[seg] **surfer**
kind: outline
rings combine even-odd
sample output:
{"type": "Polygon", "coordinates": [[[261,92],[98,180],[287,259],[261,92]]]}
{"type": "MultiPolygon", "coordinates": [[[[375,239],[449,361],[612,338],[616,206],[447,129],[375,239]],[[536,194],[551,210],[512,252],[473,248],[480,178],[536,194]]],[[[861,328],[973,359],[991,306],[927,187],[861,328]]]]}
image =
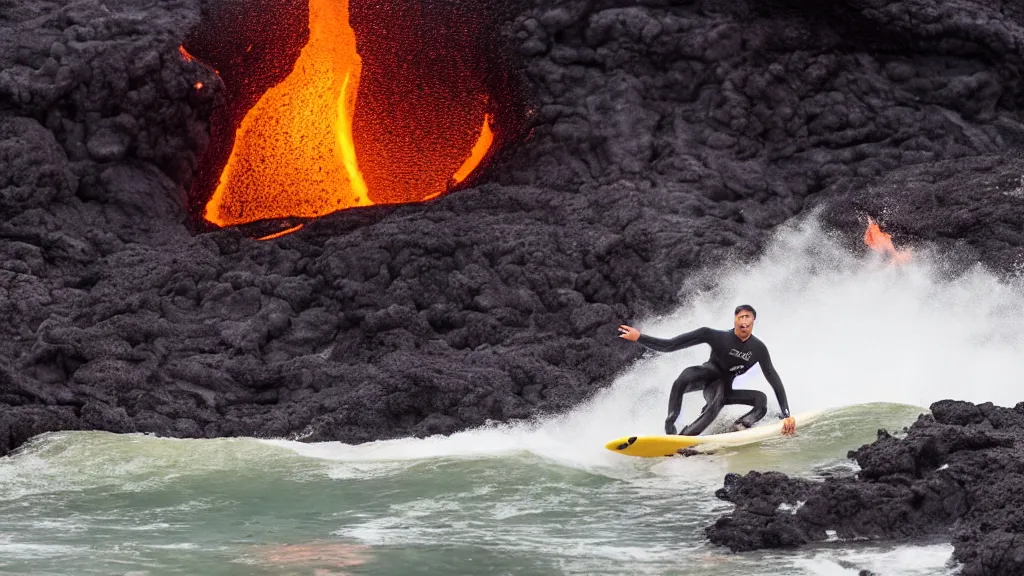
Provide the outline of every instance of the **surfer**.
{"type": "Polygon", "coordinates": [[[716,330],[705,326],[666,340],[641,333],[629,325],[620,325],[619,330],[621,338],[639,343],[650,349],[661,352],[669,352],[707,343],[711,348],[711,356],[705,364],[686,368],[674,382],[669,398],[668,415],[665,424],[666,434],[675,434],[675,423],[681,411],[682,397],[687,392],[702,390],[705,403],[700,415],[681,431],[679,435],[699,435],[717,416],[725,404],[739,404],[751,406],[751,410],[735,421],[732,427],[733,431],[749,428],[767,414],[767,396],[758,390],[732,390],[733,380],[760,362],[761,370],[774,391],[782,413],[784,435],[795,434],[796,421],[790,414],[785,390],[764,343],[751,334],[757,313],[750,305],[737,306],[734,312],[734,328],[730,330],[716,330]]]}

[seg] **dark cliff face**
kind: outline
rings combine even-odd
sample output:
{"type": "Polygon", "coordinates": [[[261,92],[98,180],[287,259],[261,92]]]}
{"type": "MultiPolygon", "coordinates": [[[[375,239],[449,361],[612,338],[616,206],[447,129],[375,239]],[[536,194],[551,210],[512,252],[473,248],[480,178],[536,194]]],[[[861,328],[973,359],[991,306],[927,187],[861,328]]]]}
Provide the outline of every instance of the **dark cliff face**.
{"type": "Polygon", "coordinates": [[[615,325],[674,307],[688,278],[702,268],[754,256],[776,225],[819,206],[827,221],[857,240],[867,213],[893,226],[898,238],[952,244],[996,268],[1010,269],[1021,247],[1019,178],[1022,10],[1008,4],[847,0],[826,11],[813,2],[526,2],[501,19],[531,121],[528,138],[505,149],[474,186],[425,204],[351,210],[325,217],[279,239],[257,242],[238,229],[196,233],[186,197],[209,138],[208,122],[227,91],[213,71],[183,59],[177,48],[201,18],[198,1],[38,1],[4,5],[0,19],[0,238],[0,454],[35,434],[56,429],[143,431],[182,436],[251,435],[349,441],[437,433],[568,408],[608,383],[641,352],[616,337],[615,325]]]}

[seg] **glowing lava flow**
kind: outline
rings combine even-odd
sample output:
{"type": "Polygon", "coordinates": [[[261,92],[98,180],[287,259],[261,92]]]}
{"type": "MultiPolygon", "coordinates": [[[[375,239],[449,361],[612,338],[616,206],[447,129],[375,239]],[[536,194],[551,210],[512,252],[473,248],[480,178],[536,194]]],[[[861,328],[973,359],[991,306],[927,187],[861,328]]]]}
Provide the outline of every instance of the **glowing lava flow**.
{"type": "Polygon", "coordinates": [[[493,134],[490,127],[492,121],[491,114],[486,114],[484,120],[479,138],[473,148],[469,157],[456,172],[453,177],[454,183],[459,183],[466,179],[480,163],[488,151],[493,141],[493,134]]]}
{"type": "MultiPolygon", "coordinates": [[[[494,136],[490,126],[492,119],[491,114],[486,114],[481,129],[480,134],[469,156],[452,177],[452,182],[456,184],[460,183],[466,179],[477,167],[486,155],[492,145],[494,136]]],[[[423,198],[424,201],[438,197],[443,191],[438,191],[423,198]]]]}
{"type": "MultiPolygon", "coordinates": [[[[365,62],[356,49],[356,35],[350,24],[348,0],[309,0],[309,38],[287,77],[264,93],[238,124],[231,152],[205,208],[204,219],[223,227],[282,217],[314,218],[342,209],[381,203],[417,202],[434,198],[466,180],[487,156],[495,140],[493,115],[486,113],[488,98],[485,90],[470,83],[454,85],[459,89],[447,91],[411,82],[407,76],[393,77],[378,74],[359,91],[365,62]],[[357,117],[357,94],[362,104],[357,117]]],[[[381,59],[366,59],[368,68],[381,59]]],[[[406,65],[402,57],[395,57],[398,65],[406,65]]]]}
{"type": "Polygon", "coordinates": [[[206,209],[205,218],[221,227],[281,216],[316,217],[339,209],[372,204],[358,166],[352,136],[352,125],[361,69],[354,31],[349,27],[348,1],[309,0],[309,40],[295,63],[293,72],[283,81],[266,92],[244,118],[236,134],[234,147],[206,209]]]}
{"type": "Polygon", "coordinates": [[[909,261],[910,257],[910,250],[905,250],[901,251],[896,249],[893,244],[890,235],[881,231],[880,227],[870,218],[868,218],[868,226],[865,232],[864,239],[864,243],[873,250],[877,252],[890,255],[893,261],[901,263],[909,261]]]}

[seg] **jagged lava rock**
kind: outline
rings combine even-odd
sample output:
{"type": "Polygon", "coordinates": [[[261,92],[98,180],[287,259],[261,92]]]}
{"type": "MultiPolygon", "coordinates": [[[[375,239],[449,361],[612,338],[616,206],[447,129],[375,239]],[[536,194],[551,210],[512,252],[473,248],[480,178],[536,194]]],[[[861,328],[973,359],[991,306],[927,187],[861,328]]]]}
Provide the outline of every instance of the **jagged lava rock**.
{"type": "Polygon", "coordinates": [[[821,481],[790,478],[778,472],[730,474],[716,496],[736,504],[735,510],[705,529],[710,541],[737,551],[798,546],[831,538],[905,541],[925,537],[952,538],[955,558],[965,576],[1024,574],[1024,541],[1018,538],[1024,518],[1024,402],[1012,408],[948,400],[932,403],[929,414],[921,415],[899,439],[881,430],[876,441],[849,453],[861,469],[853,477],[831,477],[821,481]]]}

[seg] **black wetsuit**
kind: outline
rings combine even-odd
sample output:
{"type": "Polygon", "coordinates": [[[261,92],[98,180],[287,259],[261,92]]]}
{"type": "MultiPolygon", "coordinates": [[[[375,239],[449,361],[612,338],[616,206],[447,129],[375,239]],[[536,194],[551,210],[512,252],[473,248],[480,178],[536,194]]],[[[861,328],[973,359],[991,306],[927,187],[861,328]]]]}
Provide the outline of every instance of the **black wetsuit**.
{"type": "Polygon", "coordinates": [[[762,371],[774,391],[784,418],[790,416],[786,393],[765,345],[752,334],[746,341],[741,341],[733,330],[719,330],[703,327],[670,339],[663,339],[641,334],[638,342],[646,347],[659,352],[670,352],[701,344],[707,344],[712,348],[709,360],[701,366],[693,366],[685,369],[675,381],[670,394],[666,433],[675,434],[675,422],[680,413],[684,393],[703,389],[706,404],[698,418],[679,433],[683,435],[698,435],[714,420],[725,404],[740,404],[752,406],[751,410],[735,422],[750,427],[767,414],[767,398],[764,393],[754,390],[732,390],[732,384],[735,377],[744,373],[754,365],[760,363],[762,371]]]}

